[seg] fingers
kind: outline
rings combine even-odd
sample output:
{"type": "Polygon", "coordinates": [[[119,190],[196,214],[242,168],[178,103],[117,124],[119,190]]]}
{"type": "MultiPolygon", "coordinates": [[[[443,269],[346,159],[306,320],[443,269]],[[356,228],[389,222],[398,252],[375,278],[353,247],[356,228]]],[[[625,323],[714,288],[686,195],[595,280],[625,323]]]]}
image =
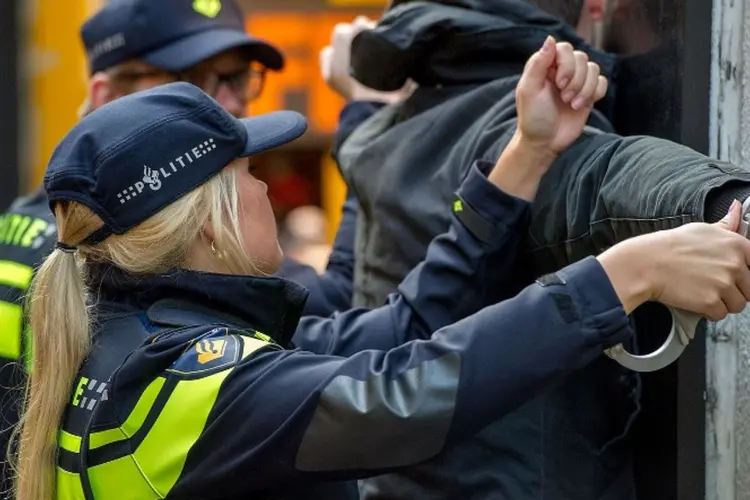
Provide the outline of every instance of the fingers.
{"type": "Polygon", "coordinates": [[[738,230],[741,217],[742,208],[742,204],[738,200],[734,200],[726,216],[721,220],[715,223],[715,225],[734,232],[738,230]]]}
{"type": "Polygon", "coordinates": [[[745,303],[750,302],[750,269],[746,272],[741,272],[739,276],[736,281],[736,285],[738,289],[742,295],[745,301],[745,303]]]}
{"type": "MultiPolygon", "coordinates": [[[[714,301],[714,306],[709,316],[714,321],[722,319],[728,314],[742,312],[750,299],[750,270],[747,264],[747,256],[750,252],[750,241],[736,234],[731,234],[729,239],[722,244],[724,256],[728,263],[725,274],[717,275],[717,289],[722,302],[714,301]]],[[[732,217],[733,210],[731,208],[727,218],[732,217]]]]}
{"type": "Polygon", "coordinates": [[[358,16],[353,23],[355,33],[368,29],[374,29],[376,25],[375,21],[372,20],[365,16],[358,16]]]}
{"type": "Polygon", "coordinates": [[[577,110],[592,106],[606,95],[608,84],[607,79],[600,75],[600,68],[598,64],[591,62],[585,52],[575,50],[569,42],[556,43],[556,67],[554,71],[554,80],[561,93],[562,102],[569,103],[573,109],[577,110]]]}
{"type": "Polygon", "coordinates": [[[557,67],[556,82],[558,89],[562,90],[567,88],[567,87],[575,75],[576,65],[576,60],[574,54],[574,50],[571,44],[566,42],[558,43],[556,47],[557,49],[556,59],[557,67]]]}
{"type": "Polygon", "coordinates": [[[571,102],[571,106],[575,111],[594,104],[593,98],[598,86],[600,74],[600,70],[598,65],[588,61],[584,83],[577,95],[571,102]]]}
{"type": "Polygon", "coordinates": [[[584,52],[578,51],[574,51],[574,72],[572,78],[566,87],[562,89],[561,99],[566,103],[571,103],[575,97],[579,94],[585,82],[586,82],[588,66],[588,57],[584,52]]]}
{"type": "Polygon", "coordinates": [[[729,313],[728,309],[722,300],[718,300],[711,303],[710,307],[705,311],[704,310],[703,315],[712,321],[719,321],[725,318],[729,313]]]}
{"type": "Polygon", "coordinates": [[[320,52],[319,57],[319,62],[322,74],[325,81],[329,81],[331,76],[331,66],[333,54],[333,49],[331,46],[327,46],[320,52]]]}
{"type": "Polygon", "coordinates": [[[594,102],[597,102],[602,99],[606,95],[608,87],[608,80],[603,76],[599,76],[596,90],[594,96],[594,102]]]}
{"type": "Polygon", "coordinates": [[[727,291],[725,295],[722,298],[724,304],[728,312],[735,314],[742,312],[747,304],[747,300],[738,288],[734,287],[732,289],[727,291]]]}
{"type": "Polygon", "coordinates": [[[350,23],[337,23],[334,28],[332,34],[331,43],[335,46],[338,44],[348,44],[354,32],[354,25],[350,23]]]}
{"type": "Polygon", "coordinates": [[[526,63],[519,85],[530,90],[537,90],[543,87],[550,73],[553,69],[553,65],[555,61],[555,43],[553,37],[547,37],[540,50],[533,54],[526,63]]]}
{"type": "MultiPolygon", "coordinates": [[[[742,216],[742,203],[737,200],[734,200],[726,216],[721,220],[712,225],[735,233],[738,231],[742,216]]],[[[750,242],[743,236],[738,235],[739,237],[738,241],[744,254],[744,260],[745,266],[750,267],[750,242]]],[[[750,295],[746,295],[749,301],[750,299],[750,295]]]]}

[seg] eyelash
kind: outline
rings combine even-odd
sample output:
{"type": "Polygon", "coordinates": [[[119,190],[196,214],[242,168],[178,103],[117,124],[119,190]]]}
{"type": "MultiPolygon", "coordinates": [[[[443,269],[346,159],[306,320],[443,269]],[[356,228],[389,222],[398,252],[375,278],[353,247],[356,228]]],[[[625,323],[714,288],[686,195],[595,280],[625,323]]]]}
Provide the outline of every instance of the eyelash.
{"type": "Polygon", "coordinates": [[[257,166],[252,163],[251,162],[248,166],[247,171],[248,169],[248,173],[253,174],[257,171],[257,166]]]}

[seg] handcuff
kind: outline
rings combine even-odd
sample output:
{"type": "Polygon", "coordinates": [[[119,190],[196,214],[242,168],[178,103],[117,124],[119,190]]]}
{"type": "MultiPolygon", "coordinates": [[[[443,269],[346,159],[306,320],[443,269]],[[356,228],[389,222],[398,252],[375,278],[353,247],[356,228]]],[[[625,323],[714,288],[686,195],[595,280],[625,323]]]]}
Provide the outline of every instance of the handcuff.
{"type": "MultiPolygon", "coordinates": [[[[669,307],[672,318],[672,325],[670,333],[664,344],[654,352],[644,355],[635,355],[628,352],[621,343],[604,351],[606,355],[624,367],[637,372],[651,372],[660,370],[668,366],[678,359],[696,334],[699,324],[703,317],[694,313],[675,308],[669,307]]],[[[744,203],[738,233],[746,238],[750,238],[750,197],[744,203]]]]}

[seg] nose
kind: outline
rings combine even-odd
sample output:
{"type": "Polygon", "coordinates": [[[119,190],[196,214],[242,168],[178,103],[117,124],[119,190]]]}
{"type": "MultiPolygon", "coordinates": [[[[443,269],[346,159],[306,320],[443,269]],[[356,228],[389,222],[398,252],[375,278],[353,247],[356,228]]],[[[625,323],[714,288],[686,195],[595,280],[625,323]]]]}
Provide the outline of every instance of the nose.
{"type": "Polygon", "coordinates": [[[247,104],[246,100],[242,99],[234,92],[231,89],[228,85],[223,84],[218,87],[215,99],[222,107],[235,117],[240,118],[245,116],[246,112],[247,104]]]}

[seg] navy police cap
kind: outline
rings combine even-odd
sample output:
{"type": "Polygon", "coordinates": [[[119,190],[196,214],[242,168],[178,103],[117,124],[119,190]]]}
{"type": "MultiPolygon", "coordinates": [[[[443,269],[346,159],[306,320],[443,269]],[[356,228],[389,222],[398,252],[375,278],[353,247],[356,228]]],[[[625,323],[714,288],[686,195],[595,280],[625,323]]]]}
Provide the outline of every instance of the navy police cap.
{"type": "Polygon", "coordinates": [[[83,24],[81,34],[87,54],[91,74],[135,58],[167,71],[182,71],[223,51],[235,48],[245,49],[250,59],[258,61],[272,70],[281,70],[284,62],[281,52],[266,41],[248,35],[245,30],[242,12],[233,0],[112,0],[83,24]]]}
{"type": "Polygon", "coordinates": [[[254,155],[288,143],[301,136],[307,129],[306,119],[297,112],[282,111],[241,119],[234,118],[214,100],[198,88],[188,83],[179,82],[160,86],[114,100],[83,118],[62,140],[53,152],[43,181],[53,210],[56,202],[71,200],[87,206],[103,220],[104,226],[85,240],[91,244],[101,241],[111,234],[121,234],[150,217],[217,174],[235,159],[254,155]]]}

